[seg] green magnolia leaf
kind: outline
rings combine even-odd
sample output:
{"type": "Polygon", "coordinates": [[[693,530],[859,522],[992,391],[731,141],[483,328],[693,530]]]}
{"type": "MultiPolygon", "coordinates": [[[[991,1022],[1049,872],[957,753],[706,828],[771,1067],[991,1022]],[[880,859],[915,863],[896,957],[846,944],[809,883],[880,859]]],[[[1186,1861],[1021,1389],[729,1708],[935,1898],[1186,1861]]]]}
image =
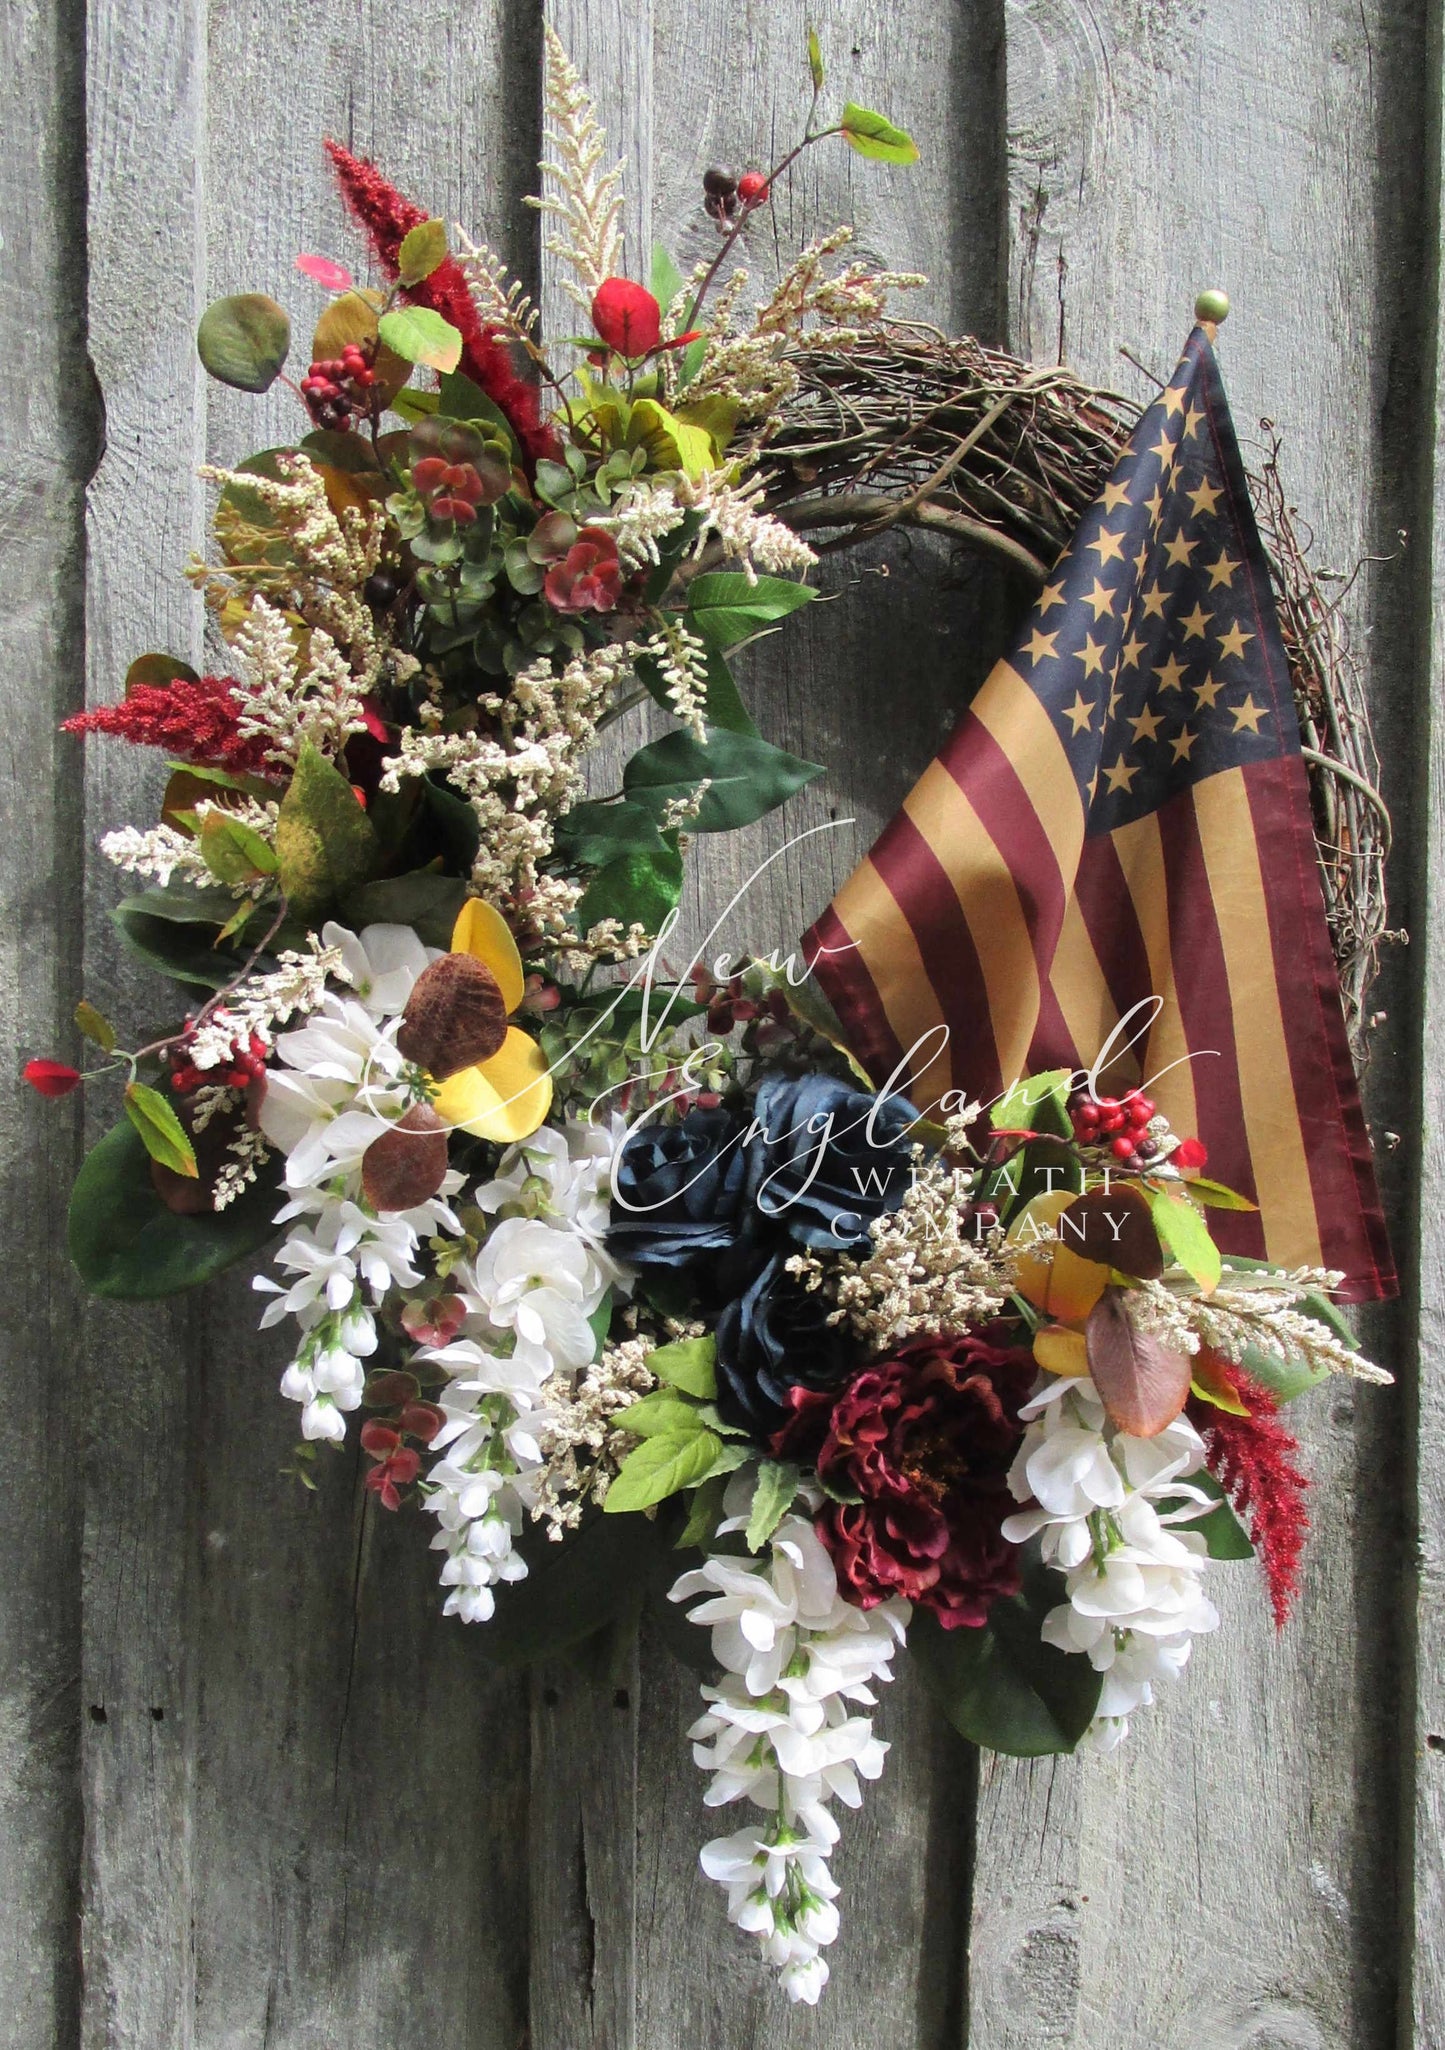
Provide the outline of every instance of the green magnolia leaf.
{"type": "Polygon", "coordinates": [[[365,883],[348,895],[340,907],[343,921],[355,930],[374,923],[411,926],[426,945],[448,949],[457,918],[468,893],[463,880],[430,869],[365,883]]]}
{"type": "Polygon", "coordinates": [[[157,1299],[206,1282],[235,1261],[248,1257],[275,1235],[273,1215],[278,1200],[275,1176],[263,1177],[223,1211],[195,1216],[174,1214],[163,1204],[152,1183],[147,1150],[139,1132],[123,1120],[92,1149],[82,1166],[71,1197],[68,1226],[70,1255],[82,1281],[96,1295],[123,1300],[157,1299]]]}
{"type": "Polygon", "coordinates": [[[759,577],[754,583],[741,573],[715,572],[698,576],[690,587],[687,619],[710,647],[721,651],[749,637],[762,627],[779,621],[818,597],[814,587],[777,577],[759,577]]]}
{"type": "Polygon", "coordinates": [[[597,1307],[589,1316],[587,1320],[593,1333],[595,1349],[594,1357],[598,1357],[608,1341],[614,1304],[613,1291],[609,1286],[597,1307]]]}
{"type": "Polygon", "coordinates": [[[1239,1365],[1252,1380],[1271,1393],[1282,1403],[1292,1401],[1302,1394],[1333,1378],[1327,1368],[1314,1369],[1305,1361],[1297,1358],[1285,1360],[1251,1345],[1243,1352],[1239,1365]]]}
{"type": "Polygon", "coordinates": [[[1026,1566],[1023,1593],[993,1603],[984,1626],[944,1631],[929,1610],[916,1611],[908,1636],[909,1649],[939,1707],[956,1730],[970,1741],[1009,1755],[1031,1757],[1072,1751],[1095,1714],[1103,1681],[1083,1655],[1065,1653],[1043,1642],[1039,1633],[1046,1613],[1064,1599],[1064,1579],[1042,1567],[1035,1558],[1026,1566]]]}
{"type": "Polygon", "coordinates": [[[1072,1136],[1072,1123],[1067,1110],[1067,1101],[1074,1072],[1066,1068],[1041,1072],[1015,1083],[991,1109],[990,1120],[994,1131],[1035,1130],[1066,1138],[1072,1136]]]}
{"type": "Polygon", "coordinates": [[[443,220],[432,218],[419,223],[403,237],[398,253],[398,276],[400,284],[410,287],[430,276],[449,255],[446,225],[443,220]]]}
{"type": "Polygon", "coordinates": [[[1222,1258],[1200,1213],[1186,1200],[1163,1191],[1153,1191],[1149,1197],[1151,1218],[1165,1251],[1185,1270],[1202,1290],[1208,1293],[1218,1285],[1222,1272],[1222,1258]]]}
{"type": "Polygon", "coordinates": [[[87,1001],[83,1000],[75,1007],[74,1022],[82,1035],[107,1053],[113,1052],[117,1041],[115,1029],[99,1011],[87,1001]]]}
{"type": "Polygon", "coordinates": [[[516,1546],[528,1563],[528,1577],[515,1585],[498,1587],[495,1613],[477,1634],[480,1653],[488,1662],[509,1667],[558,1658],[584,1643],[635,1605],[657,1560],[659,1540],[655,1523],[641,1517],[609,1520],[597,1514],[559,1545],[539,1536],[534,1527],[523,1533],[516,1546]]]}
{"type": "Polygon", "coordinates": [[[578,928],[584,932],[603,919],[616,918],[626,928],[636,921],[650,934],[656,933],[680,899],[684,874],[682,856],[666,845],[657,853],[624,853],[601,868],[592,879],[577,908],[578,928]]]}
{"type": "Polygon", "coordinates": [[[640,1438],[667,1436],[682,1438],[696,1435],[707,1428],[698,1407],[675,1390],[665,1389],[650,1393],[617,1414],[616,1427],[640,1438]]]}
{"type": "Polygon", "coordinates": [[[1203,1471],[1191,1477],[1191,1484],[1216,1499],[1217,1507],[1188,1525],[1205,1537],[1209,1558],[1225,1561],[1243,1561],[1255,1556],[1255,1547],[1229,1502],[1221,1485],[1212,1474],[1203,1471]]]}
{"type": "MultiPolygon", "coordinates": [[[[607,1494],[603,1509],[610,1514],[633,1512],[654,1506],[683,1489],[693,1486],[723,1468],[719,1463],[730,1450],[713,1432],[704,1429],[686,1434],[674,1434],[645,1438],[626,1459],[607,1494]]],[[[742,1457],[748,1456],[745,1448],[739,1448],[742,1457]]]]}
{"type": "Polygon", "coordinates": [[[815,29],[809,24],[806,32],[808,63],[815,93],[821,91],[825,81],[825,72],[819,39],[815,29]]]}
{"type": "Polygon", "coordinates": [[[909,135],[877,113],[849,102],[844,108],[839,124],[845,141],[860,155],[880,161],[901,165],[913,163],[919,159],[918,147],[909,135]]]}
{"type": "Polygon", "coordinates": [[[124,1107],[127,1118],[139,1134],[149,1156],[178,1174],[193,1179],[199,1176],[194,1148],[175,1111],[166,1098],[153,1088],[132,1080],[124,1091],[124,1107]]]}
{"type": "Polygon", "coordinates": [[[764,1459],[760,1464],[745,1536],[748,1549],[756,1554],[772,1535],[795,1499],[802,1480],[801,1469],[791,1462],[764,1459]]]}
{"type": "Polygon", "coordinates": [[[289,351],[290,321],[282,306],[264,294],[242,294],[216,300],[205,310],[197,329],[197,351],[209,375],[229,386],[255,393],[267,391],[279,374],[289,351]]]}
{"type": "Polygon", "coordinates": [[[660,817],[670,802],[691,796],[705,778],[712,783],[689,829],[700,832],[724,831],[755,822],[822,772],[819,765],[807,763],[751,734],[712,731],[703,743],[687,732],[674,732],[639,750],[627,763],[623,776],[625,795],[660,817]]]}
{"type": "Polygon", "coordinates": [[[212,811],[203,818],[198,837],[200,851],[209,871],[225,885],[242,885],[276,873],[279,863],[275,849],[250,826],[219,811],[212,811]]]}
{"type": "Polygon", "coordinates": [[[716,1397],[716,1340],[712,1334],[677,1342],[655,1349],[647,1358],[646,1365],[659,1381],[703,1401],[708,1401],[716,1397]]]}
{"type": "Polygon", "coordinates": [[[239,908],[226,892],[207,892],[203,900],[176,886],[153,889],[121,901],[110,914],[128,950],[176,981],[208,990],[220,989],[236,973],[235,953],[218,949],[218,937],[239,908]]]}
{"type": "Polygon", "coordinates": [[[652,814],[639,805],[627,802],[613,803],[590,801],[577,804],[556,823],[556,846],[571,866],[600,869],[623,853],[655,854],[667,850],[652,814]]]}
{"type": "Polygon", "coordinates": [[[276,840],[281,886],[295,916],[308,923],[370,877],[378,861],[375,831],[347,780],[309,741],[303,745],[292,780],[281,803],[276,840]]]}
{"type": "Polygon", "coordinates": [[[444,373],[455,372],[462,353],[462,338],[459,331],[431,308],[406,306],[394,308],[379,319],[378,328],[382,342],[403,360],[444,373]]]}

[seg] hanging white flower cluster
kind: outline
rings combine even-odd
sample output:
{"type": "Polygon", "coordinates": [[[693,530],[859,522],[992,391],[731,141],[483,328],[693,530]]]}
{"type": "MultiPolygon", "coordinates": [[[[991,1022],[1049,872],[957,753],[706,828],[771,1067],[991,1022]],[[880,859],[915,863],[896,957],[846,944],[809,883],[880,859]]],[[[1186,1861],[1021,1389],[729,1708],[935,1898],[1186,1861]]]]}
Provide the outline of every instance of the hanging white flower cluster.
{"type": "Polygon", "coordinates": [[[1112,1425],[1089,1377],[1045,1377],[1019,1415],[1028,1427],[1008,1479],[1015,1498],[1033,1505],[1003,1522],[1004,1537],[1020,1545],[1039,1535],[1045,1563],[1064,1572],[1068,1601],[1049,1612],[1041,1632],[1045,1641],[1068,1653],[1084,1653],[1104,1679],[1098,1709],[1083,1741],[1091,1748],[1110,1751],[1127,1735],[1130,1714],[1153,1701],[1155,1682],[1178,1676],[1189,1658],[1193,1636],[1216,1629],[1219,1615],[1200,1584],[1208,1561],[1206,1541],[1200,1532],[1181,1527],[1216,1507],[1215,1500],[1188,1479],[1205,1465],[1205,1443],[1182,1414],[1151,1439],[1129,1436],[1112,1425]]]}
{"type": "Polygon", "coordinates": [[[433,1443],[439,1455],[426,1476],[428,1506],[440,1524],[432,1546],[445,1554],[440,1580],[449,1590],[443,1611],[469,1622],[486,1621],[494,1611],[494,1584],[525,1578],[526,1563],[513,1547],[525,1514],[535,1509],[546,1473],[541,1438],[548,1422],[548,1384],[566,1386],[595,1359],[599,1339],[590,1322],[611,1288],[626,1293],[629,1282],[603,1249],[613,1156],[625,1129],[616,1119],[608,1129],[573,1120],[562,1128],[545,1127],[504,1153],[496,1178],[476,1191],[475,1203],[496,1218],[473,1262],[460,1264],[451,1277],[464,1311],[455,1336],[418,1354],[451,1377],[438,1402],[445,1420],[433,1443]]]}
{"type": "Polygon", "coordinates": [[[362,1161],[369,1145],[391,1129],[417,1099],[415,1078],[394,1042],[400,1013],[432,953],[408,926],[372,926],[359,936],[329,924],[321,934],[331,960],[350,980],[352,994],[326,993],[304,1027],[278,1037],[258,1118],[264,1137],[285,1155],[287,1200],[276,1219],[292,1226],[276,1257],[290,1284],[260,1276],[253,1285],[274,1296],[261,1318],[263,1329],[293,1315],[302,1328],[301,1343],[281,1382],[283,1394],[303,1405],[302,1433],[309,1440],[343,1441],[346,1414],[362,1404],[366,1361],[378,1346],[373,1310],[393,1288],[416,1286],[423,1276],[415,1260],[423,1238],[462,1230],[448,1200],[462,1187],[462,1174],[449,1170],[435,1196],[411,1209],[377,1215],[361,1201],[362,1161]]]}
{"type": "MultiPolygon", "coordinates": [[[[865,1611],[842,1600],[831,1560],[806,1517],[790,1512],[757,1557],[716,1554],[680,1577],[670,1593],[674,1602],[704,1594],[688,1620],[712,1628],[712,1651],[724,1671],[719,1684],[701,1688],[709,1709],[691,1730],[696,1763],[714,1775],[704,1800],[714,1808],[747,1797],[767,1819],[703,1846],[703,1872],[727,1889],[729,1919],[757,1937],[791,2001],[815,2004],[829,1976],[821,1951],[838,1935],[837,1887],[826,1862],[841,1833],[828,1805],[834,1795],[854,1809],[862,1804],[859,1780],[879,1778],[888,1746],[873,1735],[871,1720],[848,1705],[875,1706],[870,1682],[892,1679],[891,1659],[904,1638],[911,1606],[897,1597],[865,1611]]],[[[729,1485],[719,1536],[746,1529],[753,1482],[741,1474],[729,1485]]]]}

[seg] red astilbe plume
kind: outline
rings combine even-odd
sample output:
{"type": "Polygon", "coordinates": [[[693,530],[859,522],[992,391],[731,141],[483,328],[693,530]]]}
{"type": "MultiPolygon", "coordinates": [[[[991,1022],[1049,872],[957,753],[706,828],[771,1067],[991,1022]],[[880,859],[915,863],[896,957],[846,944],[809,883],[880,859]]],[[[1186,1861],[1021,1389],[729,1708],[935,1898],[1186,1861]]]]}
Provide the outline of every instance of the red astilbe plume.
{"type": "Polygon", "coordinates": [[[1278,1419],[1279,1400],[1237,1366],[1212,1354],[1209,1359],[1210,1376],[1223,1383],[1250,1412],[1241,1416],[1193,1398],[1188,1413],[1205,1440],[1207,1468],[1223,1486],[1235,1510],[1248,1517],[1250,1536],[1261,1558],[1277,1628],[1283,1628],[1298,1590],[1301,1553],[1310,1522],[1305,1502],[1308,1479],[1296,1464],[1299,1443],[1278,1419]]]}
{"type": "Polygon", "coordinates": [[[136,744],[159,747],[192,764],[279,780],[285,773],[266,758],[267,741],[264,736],[241,737],[238,728],[243,705],[235,679],[206,675],[193,680],[178,678],[165,685],[135,684],[124,701],[71,716],[63,722],[63,730],[82,734],[101,733],[118,736],[136,744]]]}
{"type": "MultiPolygon", "coordinates": [[[[519,375],[495,329],[482,324],[462,270],[454,258],[448,257],[425,279],[403,291],[406,301],[431,308],[458,329],[463,341],[462,369],[502,410],[531,460],[558,455],[558,444],[553,431],[541,421],[538,389],[519,375]]],[[[373,251],[391,279],[398,275],[400,245],[407,232],[428,218],[424,210],[395,189],[372,164],[328,138],[324,145],[334,167],[343,198],[370,240],[373,251]]]]}

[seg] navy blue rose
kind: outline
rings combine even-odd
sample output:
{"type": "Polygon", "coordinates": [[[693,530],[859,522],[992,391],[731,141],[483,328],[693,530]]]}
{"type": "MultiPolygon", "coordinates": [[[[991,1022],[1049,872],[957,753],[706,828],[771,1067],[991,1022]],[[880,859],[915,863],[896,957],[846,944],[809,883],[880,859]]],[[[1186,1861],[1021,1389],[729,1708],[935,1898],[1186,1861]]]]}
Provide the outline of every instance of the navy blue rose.
{"type": "Polygon", "coordinates": [[[774,1255],[741,1296],[724,1307],[716,1328],[717,1403],[723,1420],[747,1430],[758,1442],[767,1443],[794,1414],[787,1391],[798,1386],[817,1391],[837,1390],[858,1364],[858,1346],[842,1325],[827,1322],[833,1301],[823,1290],[808,1290],[786,1270],[786,1252],[774,1255]]]}
{"type": "Polygon", "coordinates": [[[748,1151],[744,1143],[749,1121],[726,1108],[692,1109],[677,1124],[649,1123],[636,1129],[623,1145],[614,1174],[608,1251],[644,1272],[662,1270],[682,1274],[706,1260],[730,1270],[754,1238],[748,1151]]]}
{"type": "Polygon", "coordinates": [[[828,1075],[815,1073],[796,1078],[773,1074],[759,1088],[755,1102],[755,1134],[749,1145],[750,1191],[765,1225],[801,1246],[838,1253],[867,1251],[871,1221],[898,1208],[912,1180],[912,1142],[906,1135],[918,1112],[899,1095],[881,1099],[828,1075]]]}

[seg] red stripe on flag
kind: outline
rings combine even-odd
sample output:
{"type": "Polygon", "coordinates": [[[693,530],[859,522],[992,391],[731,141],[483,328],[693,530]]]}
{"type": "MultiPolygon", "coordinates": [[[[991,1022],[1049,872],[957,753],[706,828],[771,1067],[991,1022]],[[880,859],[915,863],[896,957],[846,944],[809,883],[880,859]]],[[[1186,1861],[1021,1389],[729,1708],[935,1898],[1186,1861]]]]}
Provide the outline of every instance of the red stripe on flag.
{"type": "Polygon", "coordinates": [[[830,904],[803,937],[804,959],[843,1025],[848,1046],[865,1070],[881,1086],[902,1059],[902,1051],[889,1025],[880,996],[860,950],[830,904]]]}
{"type": "Polygon", "coordinates": [[[1065,914],[1066,889],[1053,848],[1027,789],[1001,745],[971,710],[964,715],[939,760],[966,797],[1007,864],[1018,892],[1039,973],[1040,1012],[1028,1055],[1031,1072],[1058,1066],[1075,1066],[1078,1054],[1049,977],[1065,914]]]}
{"type": "MultiPolygon", "coordinates": [[[[1197,1135],[1209,1150],[1209,1175],[1254,1201],[1258,1192],[1248,1141],[1237,1060],[1234,1020],[1228,971],[1191,789],[1167,801],[1157,812],[1167,885],[1171,962],[1175,996],[1190,1054],[1201,1056],[1195,1064],[1197,1135]]],[[[1222,1250],[1253,1258],[1265,1258],[1265,1234],[1258,1212],[1214,1212],[1210,1219],[1211,1230],[1222,1250]]]]}
{"type": "Polygon", "coordinates": [[[951,1030],[948,1052],[953,1086],[986,1103],[1001,1093],[1000,1065],[987,988],[974,942],[953,886],[938,857],[905,811],[894,819],[871,854],[873,865],[888,887],[915,939],[929,982],[951,1030]]]}
{"type": "Polygon", "coordinates": [[[1375,1181],[1371,1146],[1359,1101],[1321,899],[1304,766],[1299,756],[1291,755],[1245,766],[1243,776],[1264,874],[1271,943],[1296,1100],[1326,1265],[1343,1270],[1348,1278],[1339,1292],[1344,1301],[1378,1300],[1398,1293],[1398,1286],[1375,1181]]]}
{"type": "MultiPolygon", "coordinates": [[[[1121,1020],[1140,1003],[1147,1002],[1155,993],[1148,951],[1119,856],[1110,834],[1099,834],[1085,838],[1074,886],[1075,897],[1117,1015],[1121,1020]]],[[[1095,1058],[1100,1049],[1082,1049],[1088,1059],[1095,1058]]],[[[1139,1020],[1134,1020],[1130,1029],[1137,1030],[1139,1020]]]]}

